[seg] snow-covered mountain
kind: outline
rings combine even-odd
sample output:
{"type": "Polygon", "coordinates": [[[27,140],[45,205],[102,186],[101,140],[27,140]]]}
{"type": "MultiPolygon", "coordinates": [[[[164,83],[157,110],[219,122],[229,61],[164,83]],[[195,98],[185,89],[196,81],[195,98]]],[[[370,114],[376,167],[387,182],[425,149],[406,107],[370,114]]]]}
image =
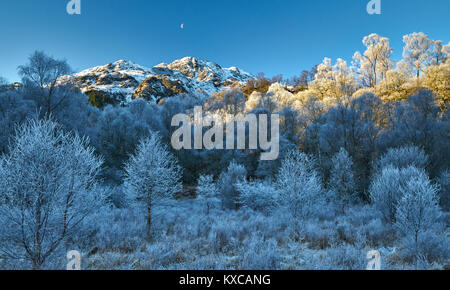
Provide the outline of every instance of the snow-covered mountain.
{"type": "Polygon", "coordinates": [[[94,67],[72,75],[63,76],[59,80],[60,84],[72,83],[79,88],[90,97],[91,101],[100,105],[107,103],[117,104],[126,103],[136,98],[142,98],[157,102],[164,98],[170,97],[179,94],[187,94],[207,95],[220,91],[234,83],[244,83],[251,79],[252,75],[235,67],[223,68],[218,64],[190,57],[186,57],[175,61],[169,64],[162,63],[150,69],[141,66],[129,61],[120,60],[103,66],[94,67]]]}

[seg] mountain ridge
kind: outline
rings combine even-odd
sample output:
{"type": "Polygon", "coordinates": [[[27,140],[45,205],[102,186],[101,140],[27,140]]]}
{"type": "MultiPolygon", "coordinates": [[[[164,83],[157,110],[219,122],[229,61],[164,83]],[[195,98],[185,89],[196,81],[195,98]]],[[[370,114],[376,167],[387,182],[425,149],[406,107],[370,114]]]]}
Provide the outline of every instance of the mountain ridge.
{"type": "Polygon", "coordinates": [[[205,97],[222,90],[234,84],[242,84],[255,77],[250,74],[236,67],[223,68],[216,63],[192,57],[186,57],[176,60],[169,64],[161,63],[152,68],[148,68],[127,60],[119,60],[108,64],[87,69],[77,73],[60,77],[58,83],[62,85],[70,83],[89,96],[91,103],[100,107],[109,104],[126,104],[136,98],[141,98],[151,101],[158,102],[166,98],[181,94],[194,94],[205,97]]]}

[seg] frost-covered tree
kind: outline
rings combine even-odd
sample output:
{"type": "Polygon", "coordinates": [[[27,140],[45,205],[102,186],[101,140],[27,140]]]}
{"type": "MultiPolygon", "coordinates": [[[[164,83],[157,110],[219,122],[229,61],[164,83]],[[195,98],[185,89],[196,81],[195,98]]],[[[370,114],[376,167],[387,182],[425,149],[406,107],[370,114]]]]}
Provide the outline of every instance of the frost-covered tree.
{"type": "Polygon", "coordinates": [[[31,95],[37,95],[39,96],[36,101],[48,116],[62,105],[67,97],[70,90],[61,86],[58,86],[58,79],[63,76],[71,73],[71,69],[65,60],[58,60],[51,57],[40,51],[35,51],[29,58],[29,63],[18,67],[18,72],[21,77],[24,84],[27,88],[31,90],[31,95]]]}
{"type": "Polygon", "coordinates": [[[323,206],[324,202],[324,192],[319,175],[315,168],[315,163],[311,156],[296,150],[291,150],[284,159],[278,173],[277,178],[276,185],[279,191],[280,203],[286,207],[293,219],[294,229],[294,233],[298,235],[298,228],[297,226],[299,219],[314,217],[323,206]]]}
{"type": "Polygon", "coordinates": [[[280,132],[282,136],[292,143],[297,144],[299,143],[299,138],[303,133],[305,129],[305,121],[307,121],[305,117],[299,114],[299,111],[291,108],[292,107],[285,107],[278,113],[280,116],[280,132]]]}
{"type": "Polygon", "coordinates": [[[239,205],[239,192],[237,188],[237,184],[242,181],[246,180],[247,175],[247,171],[244,166],[240,165],[233,161],[229,165],[226,171],[222,172],[220,176],[218,186],[219,184],[219,190],[222,196],[223,206],[230,209],[237,209],[239,205]]]}
{"type": "Polygon", "coordinates": [[[346,96],[351,96],[355,90],[356,86],[355,80],[355,76],[353,72],[349,66],[348,66],[346,61],[345,61],[340,58],[338,58],[336,63],[333,67],[333,77],[337,84],[338,88],[343,95],[346,96]]]}
{"type": "Polygon", "coordinates": [[[225,114],[227,113],[232,115],[236,115],[240,113],[244,112],[245,106],[246,98],[240,89],[236,88],[230,88],[218,93],[212,95],[209,101],[207,106],[208,110],[215,111],[219,113],[225,114]]]}
{"type": "Polygon", "coordinates": [[[329,182],[329,186],[331,190],[335,190],[337,192],[339,200],[344,203],[350,201],[353,195],[354,195],[355,185],[353,169],[353,163],[352,159],[344,148],[340,148],[342,149],[332,158],[332,167],[329,182]]]}
{"type": "Polygon", "coordinates": [[[450,103],[450,58],[447,56],[447,60],[439,65],[432,66],[428,68],[425,76],[423,80],[423,85],[427,88],[433,91],[437,98],[442,111],[445,111],[450,103]]]}
{"type": "Polygon", "coordinates": [[[98,108],[91,105],[85,95],[78,91],[66,91],[67,96],[64,101],[58,109],[52,113],[52,118],[53,118],[66,129],[75,131],[82,135],[89,136],[91,141],[95,140],[99,133],[96,129],[97,122],[102,113],[98,108]]]}
{"type": "Polygon", "coordinates": [[[420,169],[426,169],[429,163],[429,159],[424,150],[418,147],[414,146],[406,146],[398,148],[391,148],[383,155],[381,157],[378,162],[376,162],[374,170],[375,172],[379,172],[383,168],[390,166],[400,169],[406,168],[410,166],[413,166],[420,169]]]}
{"type": "Polygon", "coordinates": [[[262,93],[255,91],[249,96],[245,104],[246,111],[251,111],[257,109],[265,109],[269,111],[269,113],[273,113],[278,111],[284,107],[292,103],[294,96],[291,92],[287,90],[286,86],[280,83],[272,83],[266,93],[262,93]]]}
{"type": "Polygon", "coordinates": [[[36,109],[34,102],[29,100],[25,100],[22,95],[15,91],[8,91],[4,92],[0,92],[0,128],[2,128],[0,131],[0,154],[6,151],[8,145],[11,137],[13,136],[16,126],[26,120],[26,119],[35,115],[36,109]]]}
{"type": "Polygon", "coordinates": [[[386,130],[378,137],[378,141],[381,151],[406,145],[413,145],[423,149],[428,156],[430,162],[426,169],[433,178],[448,166],[449,160],[448,154],[441,154],[448,150],[448,135],[446,134],[448,126],[448,118],[441,114],[438,102],[431,91],[426,90],[422,90],[417,94],[409,97],[407,101],[396,104],[392,113],[389,117],[389,125],[392,129],[386,130]]]}
{"type": "Polygon", "coordinates": [[[319,99],[323,99],[326,97],[331,97],[338,98],[344,96],[348,96],[352,95],[356,86],[354,72],[347,66],[347,62],[339,58],[337,60],[335,65],[331,65],[331,58],[325,58],[322,63],[318,66],[314,81],[310,85],[311,94],[316,95],[319,99]]]}
{"type": "Polygon", "coordinates": [[[262,93],[254,91],[248,98],[248,99],[245,104],[246,108],[247,111],[251,111],[255,109],[264,108],[268,110],[268,111],[272,113],[276,111],[277,110],[279,105],[276,101],[276,97],[275,97],[274,93],[262,93]]]}
{"type": "Polygon", "coordinates": [[[293,102],[294,98],[294,97],[293,93],[289,91],[286,85],[279,83],[273,83],[269,88],[267,93],[268,93],[269,98],[271,95],[274,102],[275,102],[277,106],[275,110],[268,107],[265,107],[272,113],[273,113],[278,110],[281,110],[281,108],[288,106],[293,102]]]}
{"type": "Polygon", "coordinates": [[[448,45],[443,45],[443,42],[440,40],[438,40],[433,42],[432,61],[432,65],[439,65],[445,62],[448,57],[450,54],[450,43],[446,44],[448,45]]]}
{"type": "Polygon", "coordinates": [[[305,139],[306,149],[308,153],[313,153],[317,156],[319,168],[323,179],[328,180],[332,164],[331,159],[342,147],[353,157],[355,177],[358,192],[363,193],[367,187],[367,178],[370,174],[370,157],[375,148],[375,142],[379,128],[376,126],[378,117],[378,109],[382,104],[380,99],[370,94],[366,94],[358,98],[351,100],[343,100],[323,114],[315,123],[307,127],[305,139]]]}
{"type": "Polygon", "coordinates": [[[410,66],[414,71],[418,79],[420,77],[420,73],[425,71],[425,70],[430,64],[432,60],[432,49],[433,41],[425,34],[421,32],[416,32],[403,36],[403,41],[405,45],[403,52],[403,58],[410,66]]]}
{"type": "Polygon", "coordinates": [[[315,76],[314,81],[310,83],[310,88],[313,92],[312,94],[321,100],[328,96],[336,96],[336,85],[333,79],[332,63],[330,58],[325,57],[322,63],[317,66],[317,72],[315,76]]]}
{"type": "Polygon", "coordinates": [[[197,188],[196,193],[197,191],[197,196],[203,198],[207,198],[216,196],[217,192],[217,188],[215,182],[214,184],[214,179],[213,175],[202,175],[198,178],[197,183],[197,188]]]}
{"type": "Polygon", "coordinates": [[[97,183],[97,176],[103,161],[95,156],[92,148],[88,147],[88,140],[77,135],[63,132],[56,123],[48,120],[29,120],[19,127],[9,149],[9,153],[3,156],[0,161],[0,252],[2,256],[11,259],[24,259],[30,262],[34,269],[40,269],[66,238],[74,234],[74,229],[88,215],[98,208],[103,200],[103,196],[94,193],[97,183]]]}
{"type": "Polygon", "coordinates": [[[374,33],[363,38],[363,43],[366,47],[365,53],[356,52],[353,57],[355,66],[356,66],[363,86],[370,87],[375,87],[385,76],[387,71],[392,67],[392,63],[390,59],[393,52],[393,50],[390,46],[389,39],[374,33]]]}
{"type": "Polygon", "coordinates": [[[438,179],[438,182],[440,186],[440,194],[439,196],[440,204],[445,211],[450,211],[450,173],[448,170],[444,170],[440,175],[438,179]]]}
{"type": "Polygon", "coordinates": [[[180,192],[182,188],[181,180],[182,176],[182,171],[176,159],[162,143],[160,135],[154,132],[150,132],[150,137],[141,140],[138,145],[135,154],[133,154],[125,165],[125,173],[124,184],[126,188],[129,199],[143,203],[146,208],[147,235],[149,238],[151,234],[152,214],[152,205],[162,199],[171,197],[176,193],[180,192]]]}
{"type": "MultiPolygon", "coordinates": [[[[281,165],[281,161],[283,160],[285,155],[290,151],[299,147],[295,144],[291,140],[295,138],[290,138],[290,131],[283,132],[282,130],[283,134],[280,139],[279,148],[280,153],[277,160],[271,160],[267,161],[258,159],[256,162],[257,166],[254,175],[260,179],[265,180],[272,180],[272,181],[276,179],[276,175],[281,165]]],[[[283,130],[283,124],[281,124],[280,129],[283,130]]]]}
{"type": "Polygon", "coordinates": [[[409,81],[410,79],[410,72],[409,68],[405,69],[404,66],[404,62],[399,62],[396,69],[391,69],[387,71],[384,80],[380,81],[373,92],[378,96],[384,101],[403,101],[414,92],[416,91],[416,86],[412,86],[409,81]]]}
{"type": "Polygon", "coordinates": [[[209,214],[210,209],[212,205],[218,203],[219,201],[219,197],[218,199],[219,192],[216,184],[214,181],[213,175],[202,175],[198,178],[197,182],[197,186],[196,191],[197,195],[197,199],[204,201],[206,205],[207,210],[207,214],[209,214]]]}
{"type": "Polygon", "coordinates": [[[424,170],[415,168],[416,167],[411,166],[401,169],[390,166],[382,169],[380,173],[374,177],[369,189],[370,199],[373,204],[382,214],[385,221],[391,223],[395,223],[396,219],[396,212],[398,204],[407,188],[407,185],[410,180],[416,179],[420,179],[424,180],[428,178],[424,170]]]}
{"type": "Polygon", "coordinates": [[[427,237],[427,233],[439,232],[442,228],[439,219],[442,213],[438,204],[438,200],[437,196],[438,188],[432,184],[427,176],[422,174],[411,177],[406,183],[404,187],[400,188],[402,196],[398,203],[396,213],[396,221],[395,225],[397,230],[403,238],[410,251],[415,252],[416,259],[427,254],[423,252],[426,241],[422,239],[427,237]]]}

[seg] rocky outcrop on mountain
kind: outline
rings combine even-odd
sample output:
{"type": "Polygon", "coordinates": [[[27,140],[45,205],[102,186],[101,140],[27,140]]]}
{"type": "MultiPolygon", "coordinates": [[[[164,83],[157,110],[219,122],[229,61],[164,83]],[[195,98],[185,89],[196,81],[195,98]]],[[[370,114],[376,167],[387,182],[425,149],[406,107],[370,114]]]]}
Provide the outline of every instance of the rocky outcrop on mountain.
{"type": "Polygon", "coordinates": [[[132,96],[132,99],[141,98],[148,100],[152,100],[158,102],[163,98],[167,97],[171,97],[180,94],[184,94],[188,93],[184,87],[183,82],[179,80],[172,79],[167,75],[150,75],[136,88],[132,96]]]}
{"type": "Polygon", "coordinates": [[[107,104],[125,104],[133,99],[140,98],[156,102],[166,98],[181,94],[195,94],[201,96],[207,96],[235,84],[242,84],[253,78],[253,76],[235,67],[223,68],[219,65],[212,62],[201,60],[191,57],[187,57],[168,64],[163,63],[149,69],[128,61],[122,60],[102,66],[91,68],[75,74],[62,77],[58,81],[62,84],[71,83],[88,95],[92,104],[101,107],[107,104]]]}

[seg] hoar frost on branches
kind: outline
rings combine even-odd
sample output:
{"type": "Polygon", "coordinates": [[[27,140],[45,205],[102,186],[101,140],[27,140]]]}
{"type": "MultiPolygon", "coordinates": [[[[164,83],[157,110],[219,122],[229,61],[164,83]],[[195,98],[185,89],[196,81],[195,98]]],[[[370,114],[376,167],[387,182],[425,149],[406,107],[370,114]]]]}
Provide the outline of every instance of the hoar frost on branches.
{"type": "Polygon", "coordinates": [[[31,262],[33,269],[40,269],[67,237],[73,234],[75,228],[86,216],[90,214],[102,204],[103,196],[95,192],[97,184],[97,176],[103,161],[95,156],[92,148],[88,146],[88,140],[77,135],[63,132],[56,123],[48,120],[31,120],[26,122],[18,129],[10,147],[10,151],[0,159],[0,250],[3,256],[13,259],[25,259],[31,262]]]}
{"type": "Polygon", "coordinates": [[[428,178],[424,170],[415,168],[416,167],[411,166],[404,168],[397,168],[390,165],[381,170],[379,174],[375,176],[370,186],[369,191],[370,199],[374,205],[382,214],[386,222],[395,223],[396,219],[396,212],[399,201],[401,200],[406,189],[409,181],[415,178],[419,178],[423,180],[428,178]]]}
{"type": "Polygon", "coordinates": [[[342,204],[343,209],[344,204],[350,201],[355,194],[355,183],[353,171],[353,162],[351,158],[345,149],[341,147],[341,150],[333,157],[332,161],[332,165],[331,174],[329,182],[329,186],[331,190],[335,190],[338,195],[338,198],[342,204]]]}
{"type": "Polygon", "coordinates": [[[433,42],[425,33],[419,32],[421,33],[412,33],[404,36],[403,41],[405,45],[403,53],[404,60],[409,64],[411,68],[415,73],[418,79],[421,72],[424,72],[427,67],[431,64],[432,60],[432,48],[433,42]]]}
{"type": "Polygon", "coordinates": [[[244,181],[237,184],[237,188],[240,193],[239,200],[241,205],[245,208],[247,208],[264,213],[264,214],[269,215],[275,211],[278,207],[280,202],[278,190],[269,182],[256,181],[250,182],[244,181]]]}
{"type": "Polygon", "coordinates": [[[223,204],[224,207],[230,209],[239,209],[239,192],[237,188],[237,184],[246,180],[247,174],[245,167],[233,161],[231,162],[226,171],[222,172],[219,179],[219,186],[223,204]]]}
{"type": "Polygon", "coordinates": [[[425,169],[429,163],[429,159],[424,150],[418,147],[414,146],[405,146],[398,148],[391,148],[376,162],[375,167],[375,172],[379,172],[383,168],[391,166],[401,169],[411,166],[421,169],[425,169]]]}
{"type": "Polygon", "coordinates": [[[204,201],[206,204],[207,214],[209,214],[210,209],[213,204],[217,204],[219,201],[218,196],[219,192],[218,191],[217,186],[214,182],[214,180],[213,175],[202,175],[198,178],[197,183],[197,187],[196,191],[198,199],[204,201]]]}
{"type": "Polygon", "coordinates": [[[315,216],[320,209],[324,206],[325,199],[323,194],[324,192],[319,175],[315,168],[313,159],[308,155],[297,150],[292,150],[287,155],[283,161],[278,173],[276,182],[279,193],[281,204],[287,208],[292,216],[294,224],[294,233],[298,235],[298,229],[297,225],[298,219],[305,219],[315,216]]]}
{"type": "Polygon", "coordinates": [[[389,39],[376,34],[371,34],[368,36],[364,37],[363,42],[367,49],[363,54],[356,52],[353,57],[354,61],[354,65],[358,67],[358,71],[363,86],[374,88],[378,83],[380,81],[385,78],[387,71],[393,66],[390,58],[394,50],[390,46],[389,39]]]}
{"type": "Polygon", "coordinates": [[[182,185],[180,181],[182,176],[182,170],[175,158],[162,143],[161,138],[158,133],[150,132],[150,137],[145,139],[141,140],[137,147],[135,154],[131,156],[125,167],[125,186],[130,199],[144,203],[147,210],[146,216],[147,224],[147,235],[149,238],[151,233],[152,211],[152,207],[153,203],[165,198],[168,198],[181,191],[182,185]]]}
{"type": "Polygon", "coordinates": [[[345,96],[350,96],[354,93],[356,86],[355,77],[350,67],[347,66],[347,62],[339,58],[337,60],[335,65],[331,65],[331,58],[324,58],[323,62],[318,66],[314,81],[310,85],[311,89],[319,99],[323,99],[327,97],[334,97],[339,98],[345,96]]]}
{"type": "MultiPolygon", "coordinates": [[[[420,259],[427,258],[434,249],[425,243],[438,240],[436,233],[442,232],[443,226],[439,220],[442,214],[441,210],[438,204],[438,198],[437,196],[438,188],[430,182],[428,176],[424,175],[413,176],[407,181],[405,186],[401,189],[402,197],[398,203],[396,213],[396,221],[395,226],[397,230],[403,238],[404,244],[409,252],[411,252],[416,259],[420,259]]],[[[443,255],[448,255],[448,242],[447,249],[443,255]]]]}

